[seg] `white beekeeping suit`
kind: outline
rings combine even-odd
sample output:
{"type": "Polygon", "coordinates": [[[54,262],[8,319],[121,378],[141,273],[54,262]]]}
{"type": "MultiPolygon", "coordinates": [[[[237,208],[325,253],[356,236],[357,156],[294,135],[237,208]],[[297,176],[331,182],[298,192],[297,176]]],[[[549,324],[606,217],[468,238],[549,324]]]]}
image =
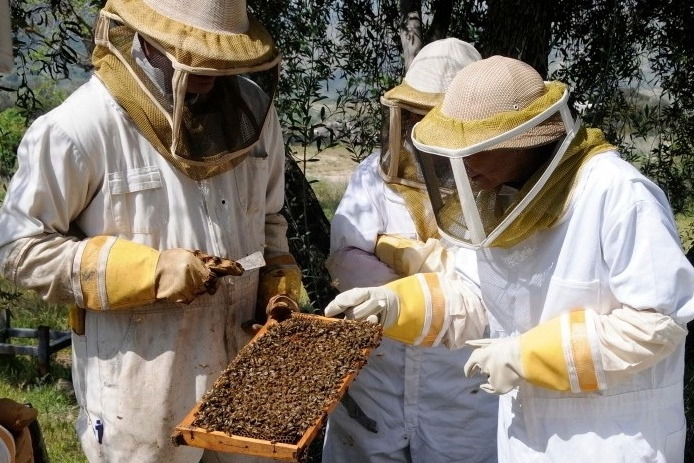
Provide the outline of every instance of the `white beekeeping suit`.
{"type": "MultiPolygon", "coordinates": [[[[471,45],[456,39],[444,39],[425,46],[415,58],[402,83],[385,94],[381,101],[391,110],[387,137],[381,144],[383,151],[372,154],[358,166],[337,209],[331,225],[331,253],[326,264],[333,279],[341,291],[384,284],[404,276],[426,272],[451,273],[455,257],[448,253],[438,239],[423,180],[409,142],[409,131],[414,123],[439,102],[446,87],[457,71],[481,57],[471,45]]],[[[465,379],[461,369],[470,355],[470,349],[449,350],[445,347],[420,347],[396,340],[387,334],[350,387],[348,398],[329,416],[322,461],[334,463],[358,461],[431,463],[444,462],[496,462],[495,448],[497,399],[480,392],[480,378],[465,379]]],[[[484,333],[486,319],[482,311],[468,317],[467,329],[477,338],[484,333]]]]}
{"type": "Polygon", "coordinates": [[[0,0],[0,73],[7,73],[11,71],[13,66],[12,41],[9,0],[0,0]]]}
{"type": "Polygon", "coordinates": [[[245,1],[108,0],[96,24],[95,75],[60,106],[36,120],[28,130],[18,150],[19,169],[11,181],[0,215],[0,269],[4,277],[22,287],[33,289],[46,299],[74,306],[73,377],[80,410],[76,429],[89,462],[159,462],[249,461],[235,454],[216,454],[191,447],[175,447],[169,439],[174,429],[250,337],[241,328],[242,322],[255,318],[256,300],[264,304],[272,292],[297,297],[300,287],[300,271],[287,251],[286,222],[280,213],[284,197],[284,152],[280,126],[271,98],[280,56],[266,30],[246,13],[245,1]],[[251,270],[242,273],[233,260],[261,251],[273,272],[251,270]],[[262,72],[270,73],[257,81],[272,84],[264,87],[250,79],[262,72]]]}

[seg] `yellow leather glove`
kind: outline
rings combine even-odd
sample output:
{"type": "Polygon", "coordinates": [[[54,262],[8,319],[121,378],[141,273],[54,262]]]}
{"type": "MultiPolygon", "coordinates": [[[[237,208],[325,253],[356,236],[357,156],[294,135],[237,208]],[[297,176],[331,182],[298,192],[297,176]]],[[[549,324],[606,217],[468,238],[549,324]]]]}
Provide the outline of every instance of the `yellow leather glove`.
{"type": "Polygon", "coordinates": [[[379,235],[375,248],[375,254],[378,259],[387,265],[402,277],[418,273],[445,272],[452,270],[455,264],[454,259],[454,254],[448,251],[438,239],[430,238],[425,242],[413,239],[405,238],[395,235],[379,235]]]}
{"type": "Polygon", "coordinates": [[[282,320],[291,312],[299,312],[299,302],[302,288],[301,271],[293,256],[289,253],[278,252],[264,255],[265,266],[260,269],[259,276],[259,282],[255,314],[253,319],[244,321],[241,325],[242,329],[251,336],[255,335],[270,317],[282,320]]]}
{"type": "Polygon", "coordinates": [[[97,236],[87,240],[81,257],[79,275],[82,300],[77,302],[79,306],[96,310],[114,310],[125,309],[161,300],[189,303],[199,294],[207,293],[214,294],[218,285],[218,276],[243,274],[243,268],[233,261],[199,252],[182,249],[173,249],[161,251],[123,239],[107,236],[97,236]]]}
{"type": "Polygon", "coordinates": [[[218,284],[218,280],[216,276],[195,253],[184,249],[170,249],[160,252],[155,271],[155,296],[157,300],[168,300],[174,302],[190,303],[196,296],[204,293],[215,294],[218,284]]]}
{"type": "Polygon", "coordinates": [[[342,314],[347,318],[382,323],[384,336],[409,344],[421,346],[434,346],[443,344],[451,348],[461,347],[465,341],[482,335],[487,324],[486,315],[479,299],[461,283],[437,273],[422,273],[396,280],[383,286],[351,289],[336,296],[325,309],[325,316],[332,317],[342,314]]]}
{"type": "Polygon", "coordinates": [[[680,326],[670,317],[652,310],[637,310],[624,305],[608,314],[601,315],[589,310],[575,310],[538,325],[520,336],[490,340],[473,340],[465,343],[475,349],[463,369],[467,377],[478,371],[488,376],[488,383],[481,387],[488,392],[500,394],[508,392],[524,380],[537,386],[560,391],[585,392],[605,389],[629,378],[638,372],[650,367],[672,353],[679,343],[683,342],[687,330],[680,326]]]}
{"type": "Polygon", "coordinates": [[[268,318],[273,318],[279,320],[283,320],[289,317],[291,313],[300,311],[299,307],[296,301],[285,295],[276,295],[271,298],[266,307],[266,314],[268,318]]]}
{"type": "Polygon", "coordinates": [[[300,298],[302,285],[301,280],[301,271],[293,256],[288,253],[273,253],[265,256],[266,265],[260,269],[258,294],[257,303],[257,315],[263,318],[267,311],[268,305],[273,296],[284,295],[288,297],[298,304],[300,298]]]}

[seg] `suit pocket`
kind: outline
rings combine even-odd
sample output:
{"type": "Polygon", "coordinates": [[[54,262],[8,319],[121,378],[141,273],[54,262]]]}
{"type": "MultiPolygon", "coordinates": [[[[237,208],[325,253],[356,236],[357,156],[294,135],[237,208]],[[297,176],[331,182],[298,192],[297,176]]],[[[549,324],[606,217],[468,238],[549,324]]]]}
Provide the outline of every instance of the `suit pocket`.
{"type": "Polygon", "coordinates": [[[160,170],[154,166],[138,168],[108,173],[108,182],[109,200],[113,222],[118,232],[128,234],[147,234],[158,228],[166,220],[161,214],[167,210],[162,178],[160,170]]]}

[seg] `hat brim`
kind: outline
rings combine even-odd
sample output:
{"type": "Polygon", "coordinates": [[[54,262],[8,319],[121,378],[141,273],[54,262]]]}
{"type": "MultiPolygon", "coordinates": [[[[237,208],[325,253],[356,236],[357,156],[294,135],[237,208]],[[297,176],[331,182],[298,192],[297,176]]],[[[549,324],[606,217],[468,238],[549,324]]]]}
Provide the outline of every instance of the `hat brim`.
{"type": "Polygon", "coordinates": [[[383,95],[382,99],[385,104],[392,106],[400,106],[417,109],[421,112],[427,112],[438,105],[442,103],[444,95],[441,93],[430,93],[419,91],[404,81],[400,84],[389,90],[383,95]]]}
{"type": "MultiPolygon", "coordinates": [[[[449,150],[461,150],[500,135],[519,125],[532,117],[536,116],[542,109],[548,107],[562,96],[565,85],[552,82],[547,86],[548,90],[547,94],[541,98],[524,115],[517,112],[500,113],[486,119],[478,120],[457,120],[443,113],[441,104],[434,108],[418,123],[413,132],[413,136],[419,144],[433,148],[437,147],[449,150]]],[[[530,148],[545,145],[558,140],[567,134],[567,130],[559,114],[555,114],[539,124],[512,138],[494,145],[493,149],[510,148],[530,148]]]]}
{"type": "Polygon", "coordinates": [[[268,69],[279,63],[280,56],[273,39],[268,32],[257,20],[249,16],[249,29],[244,33],[231,33],[215,32],[198,28],[167,17],[154,10],[141,0],[110,0],[103,10],[117,16],[127,25],[162,48],[179,63],[191,68],[241,72],[268,69]],[[204,54],[199,53],[204,49],[204,54]]]}

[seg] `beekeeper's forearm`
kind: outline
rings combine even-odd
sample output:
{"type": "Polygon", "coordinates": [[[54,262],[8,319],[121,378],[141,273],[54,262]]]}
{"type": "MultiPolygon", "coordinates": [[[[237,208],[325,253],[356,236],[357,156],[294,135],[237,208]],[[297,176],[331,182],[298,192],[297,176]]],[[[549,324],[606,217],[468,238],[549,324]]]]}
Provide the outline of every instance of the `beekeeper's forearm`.
{"type": "Polygon", "coordinates": [[[58,234],[42,234],[34,236],[18,239],[0,248],[0,267],[3,277],[18,287],[36,291],[39,296],[45,300],[56,303],[71,304],[75,303],[73,280],[73,265],[80,243],[75,237],[68,237],[58,234]]]}

